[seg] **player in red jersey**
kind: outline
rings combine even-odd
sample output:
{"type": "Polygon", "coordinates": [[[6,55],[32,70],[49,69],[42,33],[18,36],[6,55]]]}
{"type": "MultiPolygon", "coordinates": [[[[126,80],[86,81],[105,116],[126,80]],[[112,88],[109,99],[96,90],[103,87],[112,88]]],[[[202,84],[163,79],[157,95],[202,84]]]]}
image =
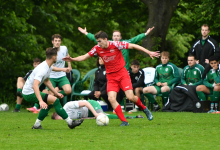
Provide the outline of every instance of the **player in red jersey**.
{"type": "Polygon", "coordinates": [[[149,121],[150,120],[154,119],[151,113],[146,106],[144,106],[138,97],[133,94],[133,88],[132,86],[130,77],[125,67],[125,62],[123,56],[121,52],[121,49],[134,49],[145,52],[145,53],[149,54],[151,58],[160,56],[160,52],[153,52],[146,49],[138,45],[125,42],[113,41],[108,41],[108,35],[104,32],[103,31],[99,31],[95,36],[96,39],[98,43],[98,45],[94,46],[89,52],[84,55],[79,56],[75,58],[72,58],[68,56],[64,58],[63,59],[63,60],[68,61],[83,61],[87,59],[96,55],[100,56],[103,60],[106,68],[107,83],[107,87],[108,99],[120,120],[122,121],[121,126],[127,126],[129,125],[122,112],[121,106],[120,106],[116,100],[117,93],[118,93],[120,88],[124,91],[127,98],[131,101],[135,103],[146,115],[149,121]]]}

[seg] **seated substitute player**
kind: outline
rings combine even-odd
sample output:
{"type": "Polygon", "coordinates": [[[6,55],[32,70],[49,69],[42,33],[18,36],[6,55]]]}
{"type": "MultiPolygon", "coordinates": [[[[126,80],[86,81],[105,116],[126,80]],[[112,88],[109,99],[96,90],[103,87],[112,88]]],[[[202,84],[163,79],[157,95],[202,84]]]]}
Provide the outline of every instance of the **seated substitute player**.
{"type": "MultiPolygon", "coordinates": [[[[135,95],[139,97],[140,100],[141,96],[141,92],[143,91],[143,87],[145,86],[144,79],[145,75],[144,77],[144,72],[141,68],[140,70],[140,64],[138,60],[133,60],[131,63],[131,67],[129,69],[129,73],[131,80],[133,88],[135,95]]],[[[137,110],[134,106],[134,109],[129,112],[136,112],[137,110]]]]}
{"type": "MultiPolygon", "coordinates": [[[[24,77],[18,77],[17,80],[17,102],[15,108],[13,112],[20,112],[21,104],[23,99],[22,92],[23,87],[27,79],[32,72],[34,70],[30,70],[24,77]]],[[[38,66],[41,62],[42,61],[38,58],[35,58],[33,61],[33,66],[34,68],[38,66]]]]}
{"type": "Polygon", "coordinates": [[[39,113],[38,117],[32,129],[42,129],[41,123],[47,115],[51,107],[53,106],[55,107],[55,111],[67,122],[68,126],[72,129],[79,125],[84,121],[82,120],[73,120],[69,118],[66,112],[62,107],[58,98],[56,97],[63,98],[63,94],[56,92],[51,83],[49,79],[49,76],[53,68],[52,66],[57,60],[57,53],[58,49],[56,48],[48,48],[46,51],[46,60],[40,64],[36,67],[28,78],[26,82],[22,91],[23,99],[31,103],[39,103],[41,108],[42,108],[39,113]],[[39,91],[39,87],[43,82],[57,97],[43,93],[39,91]]]}
{"type": "MultiPolygon", "coordinates": [[[[211,105],[214,105],[214,103],[218,103],[220,96],[220,85],[214,82],[215,78],[219,76],[219,62],[217,57],[215,56],[211,56],[209,59],[209,63],[212,68],[207,74],[203,82],[204,85],[200,85],[196,87],[196,92],[198,96],[201,101],[205,101],[206,99],[205,93],[206,94],[213,94],[213,96],[211,98],[211,105]]],[[[207,113],[211,113],[215,111],[214,110],[211,110],[207,113]]]]}
{"type": "Polygon", "coordinates": [[[202,84],[203,82],[202,75],[203,77],[204,67],[201,65],[196,63],[197,60],[196,60],[194,55],[189,55],[188,58],[188,65],[185,67],[184,67],[181,77],[181,84],[186,85],[193,85],[197,86],[202,84]]]}
{"type": "Polygon", "coordinates": [[[108,36],[105,32],[101,31],[99,31],[95,36],[96,39],[98,43],[98,45],[94,46],[87,54],[79,56],[75,58],[68,57],[64,58],[64,60],[69,61],[83,61],[97,54],[99,56],[103,59],[106,68],[107,84],[108,99],[110,102],[117,115],[120,119],[122,121],[121,126],[128,126],[129,124],[123,114],[121,107],[117,101],[116,100],[117,93],[118,93],[120,88],[124,91],[127,98],[131,101],[135,103],[140,109],[141,110],[143,110],[149,120],[150,120],[154,119],[151,113],[146,106],[144,106],[138,97],[133,95],[133,90],[130,78],[128,73],[125,67],[125,62],[123,58],[123,56],[120,50],[123,49],[136,49],[144,52],[150,55],[152,57],[151,58],[160,56],[160,53],[156,52],[152,52],[140,46],[135,44],[131,44],[126,42],[122,42],[108,41],[108,36]]]}
{"type": "Polygon", "coordinates": [[[163,103],[164,105],[167,101],[169,96],[170,91],[172,90],[171,88],[172,84],[176,83],[180,80],[179,73],[177,66],[172,63],[169,62],[169,52],[165,51],[164,50],[161,54],[161,61],[162,63],[157,66],[156,65],[155,76],[154,81],[156,85],[154,86],[145,87],[143,90],[143,92],[148,99],[153,105],[154,106],[153,111],[158,111],[160,108],[153,95],[159,94],[162,93],[163,103]]]}
{"type": "MultiPolygon", "coordinates": [[[[94,100],[87,100],[89,101],[83,100],[79,100],[81,101],[71,101],[65,104],[63,108],[67,113],[68,115],[71,119],[92,118],[96,118],[99,114],[100,113],[104,113],[103,110],[98,102],[94,100]]],[[[51,119],[60,120],[62,120],[62,116],[61,118],[56,112],[52,114],[51,119]]],[[[135,116],[124,116],[128,119],[139,118],[144,118],[143,116],[139,115],[135,116]]],[[[107,115],[109,119],[119,119],[117,115],[107,114],[105,115],[107,115]]]]}
{"type": "MultiPolygon", "coordinates": [[[[152,28],[150,28],[144,33],[142,33],[128,40],[126,40],[122,39],[121,32],[119,30],[115,30],[113,31],[112,40],[114,41],[118,41],[131,43],[136,44],[145,38],[154,28],[153,26],[152,28]]],[[[129,50],[125,49],[122,49],[121,51],[124,59],[125,61],[125,67],[128,71],[129,67],[129,50]]],[[[85,29],[83,29],[80,27],[78,27],[78,29],[81,33],[85,34],[88,38],[96,43],[97,43],[96,39],[94,35],[95,34],[88,33],[85,26],[85,29]]]]}

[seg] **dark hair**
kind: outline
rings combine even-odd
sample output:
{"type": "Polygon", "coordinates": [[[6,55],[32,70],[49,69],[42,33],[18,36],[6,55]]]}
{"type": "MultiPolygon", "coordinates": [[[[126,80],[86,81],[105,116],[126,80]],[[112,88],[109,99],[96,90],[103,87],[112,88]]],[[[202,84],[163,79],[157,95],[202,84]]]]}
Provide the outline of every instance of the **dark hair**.
{"type": "Polygon", "coordinates": [[[62,41],[62,36],[59,34],[54,34],[54,36],[53,34],[51,39],[53,42],[54,38],[60,38],[62,41]]]}
{"type": "Polygon", "coordinates": [[[170,55],[168,51],[163,51],[161,54],[161,56],[167,56],[169,58],[170,55]]]}
{"type": "Polygon", "coordinates": [[[33,61],[33,62],[37,62],[41,63],[41,59],[40,58],[35,58],[33,61]]]}
{"type": "Polygon", "coordinates": [[[113,30],[113,34],[115,32],[119,32],[120,34],[122,33],[118,30],[113,30]]]}
{"type": "Polygon", "coordinates": [[[96,36],[95,37],[96,39],[100,38],[104,39],[107,38],[108,40],[108,36],[104,31],[100,31],[94,35],[96,36]]]}
{"type": "Polygon", "coordinates": [[[195,55],[191,54],[189,54],[188,57],[194,57],[194,59],[196,59],[195,55]]]}
{"type": "Polygon", "coordinates": [[[138,65],[139,67],[140,64],[138,60],[133,60],[131,63],[131,65],[138,65]]]}
{"type": "Polygon", "coordinates": [[[209,62],[213,61],[217,61],[218,63],[218,58],[214,55],[210,57],[209,58],[209,62]]]}
{"type": "Polygon", "coordinates": [[[54,48],[50,47],[51,48],[47,48],[46,51],[46,57],[47,59],[51,59],[52,57],[57,55],[58,48],[54,48]]]}
{"type": "Polygon", "coordinates": [[[202,30],[202,27],[208,27],[208,30],[210,30],[209,26],[207,24],[203,24],[201,27],[202,30]]]}

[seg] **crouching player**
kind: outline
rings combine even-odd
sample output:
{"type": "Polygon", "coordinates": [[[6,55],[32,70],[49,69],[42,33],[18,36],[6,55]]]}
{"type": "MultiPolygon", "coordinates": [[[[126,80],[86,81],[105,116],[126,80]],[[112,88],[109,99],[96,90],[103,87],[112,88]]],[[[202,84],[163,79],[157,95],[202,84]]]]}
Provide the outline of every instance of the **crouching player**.
{"type": "Polygon", "coordinates": [[[47,115],[49,110],[53,106],[55,107],[55,111],[67,122],[68,126],[72,129],[79,125],[84,121],[82,120],[73,120],[69,118],[66,112],[62,107],[58,98],[57,97],[61,98],[64,96],[63,95],[57,92],[53,87],[48,77],[53,69],[52,64],[56,62],[57,58],[57,53],[58,49],[56,48],[48,48],[46,51],[46,60],[40,64],[36,67],[28,78],[23,88],[22,93],[24,100],[25,100],[31,103],[39,103],[41,108],[42,108],[39,113],[38,117],[32,129],[43,129],[41,125],[41,123],[47,115]],[[39,86],[43,83],[53,92],[55,96],[49,95],[45,93],[43,93],[39,91],[39,86]]]}

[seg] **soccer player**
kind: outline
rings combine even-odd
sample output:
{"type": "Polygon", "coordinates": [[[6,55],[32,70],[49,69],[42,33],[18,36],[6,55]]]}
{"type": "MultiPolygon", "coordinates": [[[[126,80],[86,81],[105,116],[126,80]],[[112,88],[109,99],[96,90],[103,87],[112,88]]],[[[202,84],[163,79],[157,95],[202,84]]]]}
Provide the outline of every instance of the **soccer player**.
{"type": "MultiPolygon", "coordinates": [[[[22,89],[27,79],[32,72],[34,70],[30,70],[24,77],[18,77],[17,80],[17,102],[15,108],[13,112],[20,112],[21,104],[23,99],[22,94],[22,89]]],[[[34,68],[38,66],[41,62],[42,61],[38,58],[35,58],[33,61],[33,66],[34,68]]]]}
{"type": "Polygon", "coordinates": [[[201,84],[202,84],[203,80],[202,81],[202,76],[204,71],[204,67],[201,65],[196,63],[196,60],[194,55],[189,55],[188,58],[188,64],[185,68],[184,66],[183,72],[181,76],[181,84],[186,85],[193,85],[197,86],[201,84]]]}
{"type": "Polygon", "coordinates": [[[26,82],[22,91],[23,99],[31,103],[39,103],[41,108],[42,108],[39,113],[38,117],[32,129],[43,129],[41,125],[41,123],[47,115],[51,107],[54,106],[57,113],[67,122],[68,126],[72,129],[79,125],[84,121],[82,120],[71,120],[68,116],[66,112],[62,107],[58,98],[56,97],[63,98],[63,94],[56,92],[56,91],[53,87],[49,79],[49,76],[53,68],[52,66],[57,60],[57,53],[58,49],[56,48],[48,48],[46,51],[46,60],[40,64],[36,67],[28,78],[26,82]],[[58,97],[44,93],[43,93],[39,91],[39,86],[43,83],[58,97]]]}
{"type": "MultiPolygon", "coordinates": [[[[65,46],[61,46],[61,42],[62,38],[61,35],[57,34],[54,34],[52,37],[52,43],[54,48],[55,46],[58,50],[57,56],[57,60],[53,65],[53,70],[50,75],[50,80],[54,88],[58,86],[58,87],[62,87],[62,90],[58,93],[60,93],[65,96],[70,94],[71,92],[71,88],[70,83],[67,77],[65,72],[69,73],[72,69],[71,64],[72,63],[68,62],[68,68],[65,68],[65,61],[61,60],[66,56],[69,56],[67,47],[65,46]]],[[[51,91],[48,92],[51,94],[53,94],[49,92],[51,91]]],[[[47,89],[48,91],[48,88],[47,89]]]]}
{"type": "Polygon", "coordinates": [[[131,82],[130,77],[125,67],[125,62],[123,58],[123,56],[120,50],[123,49],[136,49],[144,52],[150,55],[151,58],[160,56],[160,53],[156,52],[152,52],[140,46],[135,44],[131,44],[126,42],[122,42],[108,41],[108,36],[105,32],[101,31],[99,31],[95,36],[95,37],[97,41],[98,45],[94,46],[89,52],[84,55],[79,56],[75,58],[67,57],[63,59],[66,61],[83,61],[97,54],[99,56],[103,59],[106,69],[107,83],[107,87],[108,99],[120,120],[122,121],[121,126],[128,126],[129,124],[123,114],[121,107],[117,101],[116,100],[117,93],[118,93],[120,88],[124,91],[127,98],[131,101],[135,103],[140,109],[141,110],[143,110],[149,120],[150,120],[154,119],[151,113],[147,108],[147,107],[143,105],[138,97],[133,95],[133,88],[131,82]]]}
{"type": "Polygon", "coordinates": [[[162,93],[163,101],[164,105],[167,101],[169,96],[169,92],[173,89],[171,89],[171,85],[178,82],[180,80],[179,73],[177,66],[169,62],[169,52],[165,51],[164,50],[161,54],[161,60],[162,64],[159,64],[156,68],[154,82],[157,84],[154,86],[145,87],[143,90],[143,92],[151,103],[154,105],[153,111],[158,111],[160,108],[153,95],[159,94],[162,93]]]}
{"type": "MultiPolygon", "coordinates": [[[[83,100],[79,100],[81,101],[71,101],[65,104],[63,108],[67,113],[70,118],[73,119],[90,118],[96,118],[100,113],[104,113],[103,110],[98,102],[94,100],[87,100],[89,101],[83,100]]],[[[51,119],[60,120],[62,120],[62,116],[61,118],[56,112],[52,114],[51,119]]],[[[144,118],[143,116],[139,115],[137,116],[124,116],[128,119],[139,118],[144,118]]],[[[116,116],[118,115],[106,114],[107,115],[109,119],[120,119],[116,116]]]]}
{"type": "MultiPolygon", "coordinates": [[[[150,28],[144,33],[142,33],[128,40],[126,40],[122,39],[121,32],[119,30],[115,30],[113,31],[112,40],[114,41],[118,41],[131,43],[135,44],[139,42],[145,38],[154,28],[153,26],[152,28],[150,28]]],[[[129,69],[129,50],[126,49],[122,49],[121,51],[123,55],[125,62],[125,67],[128,71],[129,69]]],[[[83,29],[80,27],[78,27],[78,29],[81,33],[85,34],[88,38],[96,43],[97,43],[96,39],[94,35],[95,34],[88,33],[85,26],[85,29],[83,29]]]]}
{"type": "MultiPolygon", "coordinates": [[[[219,64],[218,57],[216,56],[211,56],[209,59],[209,63],[212,68],[207,74],[203,82],[204,85],[200,85],[196,87],[196,92],[198,96],[201,101],[205,101],[206,99],[205,93],[206,94],[213,94],[213,96],[211,98],[211,105],[214,105],[214,103],[218,103],[220,96],[220,85],[215,83],[215,78],[219,76],[219,64]]],[[[207,113],[211,113],[215,111],[212,109],[207,113]]]]}

